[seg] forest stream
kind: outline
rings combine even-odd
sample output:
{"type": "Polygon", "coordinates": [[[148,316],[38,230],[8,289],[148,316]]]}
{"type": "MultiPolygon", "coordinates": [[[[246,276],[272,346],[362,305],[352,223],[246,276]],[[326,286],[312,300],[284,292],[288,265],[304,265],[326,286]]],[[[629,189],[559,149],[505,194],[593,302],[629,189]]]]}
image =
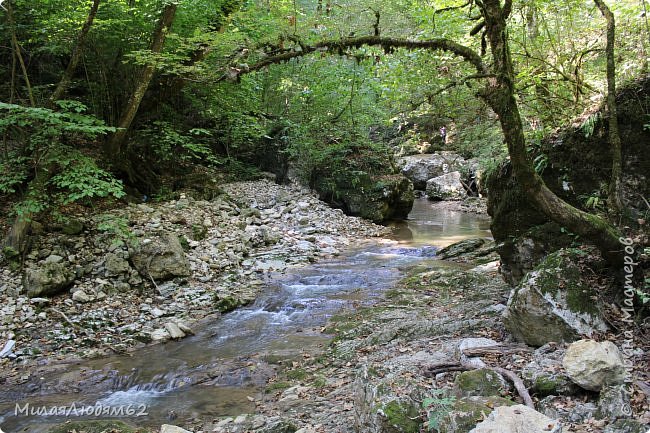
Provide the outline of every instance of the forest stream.
{"type": "Polygon", "coordinates": [[[90,405],[107,409],[129,408],[141,417],[102,416],[98,418],[130,418],[139,425],[157,426],[168,422],[181,423],[191,420],[254,412],[254,405],[277,364],[321,351],[331,337],[321,331],[331,315],[370,303],[402,277],[408,269],[423,264],[429,267],[462,265],[436,260],[436,250],[463,239],[490,236],[489,219],[484,216],[447,210],[424,199],[416,200],[408,221],[394,223],[392,239],[382,239],[350,248],[337,258],[290,269],[269,279],[267,288],[253,304],[227,314],[198,329],[195,336],[173,343],[154,345],[135,352],[130,356],[117,356],[81,362],[48,376],[36,378],[18,389],[6,390],[0,400],[0,424],[9,431],[46,431],[51,424],[65,421],[63,416],[26,415],[25,408],[73,406],[80,410],[90,405]]]}

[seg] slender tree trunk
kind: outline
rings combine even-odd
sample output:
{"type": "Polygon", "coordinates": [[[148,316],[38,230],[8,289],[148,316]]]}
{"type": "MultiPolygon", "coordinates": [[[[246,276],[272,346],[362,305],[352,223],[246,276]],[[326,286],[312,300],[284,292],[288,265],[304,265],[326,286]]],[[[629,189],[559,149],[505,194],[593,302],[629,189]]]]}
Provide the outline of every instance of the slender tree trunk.
{"type": "Polygon", "coordinates": [[[82,55],[85,42],[89,31],[95,18],[101,0],[94,0],[85,22],[78,36],[74,47],[72,51],[71,58],[65,71],[60,81],[48,101],[48,105],[52,107],[56,101],[60,99],[69,86],[82,55]]]}
{"type": "MultiPolygon", "coordinates": [[[[106,149],[109,156],[113,158],[119,157],[122,152],[122,148],[131,124],[137,113],[143,98],[148,88],[155,71],[155,66],[150,64],[145,66],[133,92],[129,99],[122,115],[117,125],[119,129],[113,135],[108,142],[106,149]]],[[[167,32],[174,19],[177,7],[176,3],[170,3],[165,6],[154,32],[150,49],[152,53],[161,53],[167,32]]]]}
{"type": "Polygon", "coordinates": [[[11,2],[6,3],[7,21],[10,28],[11,34],[11,42],[13,49],[22,71],[30,102],[31,106],[34,107],[36,106],[35,100],[29,78],[24,60],[22,54],[20,45],[18,42],[15,29],[15,24],[11,2]]]}
{"type": "Polygon", "coordinates": [[[480,4],[486,23],[486,29],[493,60],[493,68],[496,78],[488,81],[487,87],[482,91],[481,95],[499,117],[515,175],[519,183],[533,204],[549,218],[596,245],[610,264],[620,265],[622,258],[618,232],[614,227],[602,218],[582,211],[568,204],[551,191],[534,169],[527,152],[521,117],[515,97],[514,80],[515,76],[507,39],[506,20],[511,2],[507,1],[502,8],[500,0],[485,0],[480,4]]]}
{"type": "Polygon", "coordinates": [[[611,150],[612,160],[612,168],[608,194],[608,206],[613,215],[620,215],[623,208],[622,195],[622,185],[621,181],[622,173],[622,166],[621,143],[617,114],[615,73],[616,71],[614,46],[615,44],[615,19],[613,14],[606,4],[601,0],[594,0],[597,6],[606,20],[607,24],[606,37],[606,50],[607,100],[607,107],[609,118],[609,142],[611,150]]]}

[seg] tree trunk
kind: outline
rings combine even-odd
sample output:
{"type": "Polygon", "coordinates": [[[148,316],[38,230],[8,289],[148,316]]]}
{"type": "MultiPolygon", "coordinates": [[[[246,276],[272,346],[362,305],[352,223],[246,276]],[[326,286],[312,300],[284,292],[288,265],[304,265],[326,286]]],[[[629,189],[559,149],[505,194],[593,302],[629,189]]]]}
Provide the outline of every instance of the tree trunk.
{"type": "Polygon", "coordinates": [[[82,55],[83,49],[88,33],[96,15],[101,0],[94,0],[86,20],[79,34],[71,55],[71,58],[65,71],[61,79],[56,88],[50,97],[48,103],[50,109],[58,99],[59,100],[68,88],[82,55]]]}
{"type": "Polygon", "coordinates": [[[486,23],[486,28],[493,59],[493,68],[496,78],[489,81],[481,95],[498,116],[508,149],[514,173],[523,190],[534,205],[550,219],[596,245],[609,264],[618,265],[622,263],[621,246],[617,230],[602,218],[582,211],[568,204],[551,191],[534,169],[527,152],[521,117],[515,97],[514,80],[515,76],[507,39],[506,19],[511,2],[507,1],[502,8],[499,0],[483,0],[481,7],[486,23]]]}
{"type": "Polygon", "coordinates": [[[32,89],[29,78],[24,60],[22,56],[21,48],[18,42],[16,34],[16,29],[11,2],[6,5],[7,17],[7,22],[10,28],[11,34],[11,43],[13,50],[21,68],[31,106],[35,108],[36,104],[32,89]]]}
{"type": "MultiPolygon", "coordinates": [[[[111,158],[118,158],[122,152],[122,147],[132,122],[136,115],[143,98],[148,88],[155,71],[155,66],[151,64],[145,66],[136,87],[130,97],[118,124],[118,129],[107,143],[106,151],[111,158]]],[[[177,7],[175,3],[165,5],[161,17],[154,32],[151,47],[150,49],[152,53],[161,53],[167,32],[174,19],[177,7]]]]}
{"type": "Polygon", "coordinates": [[[622,170],[621,142],[617,116],[615,64],[614,50],[615,40],[615,20],[614,16],[606,4],[601,0],[594,0],[597,6],[606,20],[607,24],[606,39],[606,56],[607,96],[607,107],[609,118],[609,141],[611,149],[612,161],[612,168],[608,194],[608,206],[613,215],[620,215],[623,208],[622,195],[622,184],[621,182],[622,170]]]}

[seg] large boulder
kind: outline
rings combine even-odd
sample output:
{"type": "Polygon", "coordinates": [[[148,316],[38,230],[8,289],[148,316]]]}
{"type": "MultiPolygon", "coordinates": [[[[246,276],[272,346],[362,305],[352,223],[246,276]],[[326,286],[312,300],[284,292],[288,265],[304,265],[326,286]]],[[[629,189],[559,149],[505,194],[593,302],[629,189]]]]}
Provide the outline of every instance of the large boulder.
{"type": "Polygon", "coordinates": [[[467,197],[467,193],[461,181],[461,172],[455,171],[428,180],[426,184],[426,194],[429,199],[434,200],[461,200],[467,197]]]}
{"type": "Polygon", "coordinates": [[[598,342],[591,340],[580,340],[570,345],[567,350],[563,360],[563,366],[570,379],[582,388],[593,391],[599,391],[604,385],[615,385],[622,384],[626,377],[626,370],[621,354],[616,346],[611,341],[598,342]]]}
{"type": "Polygon", "coordinates": [[[477,423],[484,419],[485,415],[489,413],[497,407],[513,405],[513,402],[505,398],[494,396],[487,397],[479,396],[470,396],[456,399],[451,407],[440,416],[439,424],[437,431],[441,433],[467,433],[475,427],[477,423]]]}
{"type": "Polygon", "coordinates": [[[353,188],[349,185],[338,189],[338,195],[342,206],[350,215],[358,216],[378,222],[394,219],[405,219],[411,211],[415,197],[412,183],[402,175],[387,175],[374,178],[366,185],[359,188],[353,188]]]}
{"type": "Polygon", "coordinates": [[[453,171],[461,171],[466,167],[467,163],[461,156],[455,153],[446,151],[428,155],[419,155],[407,156],[399,159],[398,163],[402,172],[408,179],[412,181],[415,189],[420,190],[425,190],[427,181],[430,179],[446,174],[453,171]]]}
{"type": "Polygon", "coordinates": [[[498,407],[489,415],[487,419],[476,426],[470,433],[519,433],[523,432],[530,433],[561,433],[562,428],[560,423],[524,405],[517,405],[513,406],[504,406],[498,407]]]}
{"type": "Polygon", "coordinates": [[[576,254],[563,250],[551,254],[531,272],[527,274],[523,281],[512,291],[503,318],[506,327],[516,339],[533,346],[541,346],[550,342],[572,342],[584,336],[591,336],[596,331],[604,331],[608,329],[592,297],[592,289],[584,281],[577,263],[576,254]]]}
{"type": "Polygon", "coordinates": [[[157,281],[164,281],[175,277],[190,276],[190,265],[178,237],[174,234],[170,233],[154,239],[146,239],[142,240],[136,245],[131,246],[131,259],[134,266],[145,278],[152,278],[157,281]]]}
{"type": "Polygon", "coordinates": [[[23,281],[23,287],[29,297],[34,297],[49,296],[59,294],[73,284],[75,277],[75,273],[62,262],[46,262],[34,268],[27,269],[23,281]]]}

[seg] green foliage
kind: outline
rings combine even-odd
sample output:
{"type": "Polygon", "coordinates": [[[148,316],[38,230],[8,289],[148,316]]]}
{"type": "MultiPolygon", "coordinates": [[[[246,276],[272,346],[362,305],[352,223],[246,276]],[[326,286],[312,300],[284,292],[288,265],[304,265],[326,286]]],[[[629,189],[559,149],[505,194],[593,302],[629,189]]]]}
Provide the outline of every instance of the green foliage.
{"type": "Polygon", "coordinates": [[[422,403],[422,408],[426,411],[427,417],[427,428],[430,430],[435,430],[438,428],[443,417],[449,413],[456,400],[455,397],[446,395],[445,390],[439,389],[434,389],[431,393],[432,395],[424,399],[422,403]]]}
{"type": "Polygon", "coordinates": [[[588,138],[592,136],[596,126],[601,117],[600,112],[595,114],[588,117],[582,124],[580,128],[584,134],[585,138],[588,138]]]}
{"type": "Polygon", "coordinates": [[[15,211],[18,215],[27,216],[40,213],[50,207],[98,197],[112,196],[118,198],[124,195],[121,182],[112,177],[110,173],[98,167],[94,159],[86,155],[68,143],[91,144],[87,141],[115,130],[94,117],[82,113],[87,109],[84,105],[75,101],[59,101],[59,106],[66,111],[55,111],[44,108],[33,108],[12,104],[0,103],[0,111],[4,114],[0,120],[0,134],[4,134],[13,145],[6,155],[0,166],[4,175],[0,185],[0,193],[13,193],[21,186],[31,180],[27,193],[16,206],[15,211]]]}

